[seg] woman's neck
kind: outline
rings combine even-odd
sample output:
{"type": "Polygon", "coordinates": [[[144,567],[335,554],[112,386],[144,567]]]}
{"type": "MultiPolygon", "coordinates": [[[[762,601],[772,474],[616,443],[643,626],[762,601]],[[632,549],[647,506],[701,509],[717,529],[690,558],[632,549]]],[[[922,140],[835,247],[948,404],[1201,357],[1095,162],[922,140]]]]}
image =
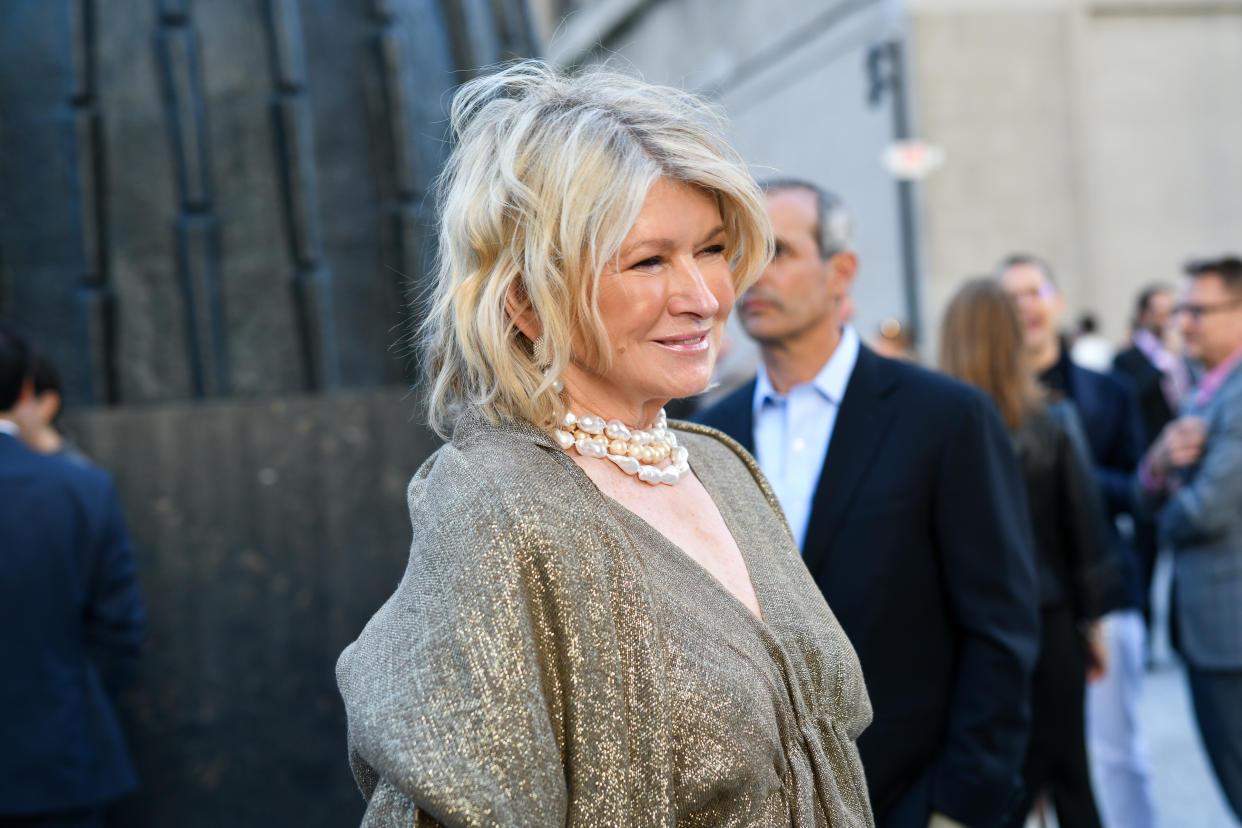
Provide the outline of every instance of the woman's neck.
{"type": "Polygon", "coordinates": [[[646,429],[652,425],[659,413],[667,403],[668,399],[651,399],[639,401],[627,401],[620,399],[619,395],[595,392],[576,386],[571,382],[566,380],[565,387],[569,402],[569,410],[579,417],[588,414],[600,417],[605,421],[616,419],[630,428],[646,429]]]}

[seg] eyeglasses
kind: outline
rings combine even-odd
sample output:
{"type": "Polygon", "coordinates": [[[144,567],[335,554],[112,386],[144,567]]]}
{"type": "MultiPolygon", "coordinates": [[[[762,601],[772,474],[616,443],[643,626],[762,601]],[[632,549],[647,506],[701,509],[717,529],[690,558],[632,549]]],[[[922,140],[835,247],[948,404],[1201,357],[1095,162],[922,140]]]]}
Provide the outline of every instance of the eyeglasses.
{"type": "Polygon", "coordinates": [[[1047,300],[1053,297],[1056,293],[1056,289],[1052,284],[1045,282],[1038,287],[1024,290],[1008,290],[1010,297],[1016,302],[1026,299],[1034,299],[1047,300]]]}
{"type": "Polygon", "coordinates": [[[1193,321],[1198,322],[1203,316],[1236,308],[1242,303],[1241,298],[1208,304],[1193,304],[1187,303],[1179,304],[1174,307],[1174,313],[1188,315],[1193,321]]]}

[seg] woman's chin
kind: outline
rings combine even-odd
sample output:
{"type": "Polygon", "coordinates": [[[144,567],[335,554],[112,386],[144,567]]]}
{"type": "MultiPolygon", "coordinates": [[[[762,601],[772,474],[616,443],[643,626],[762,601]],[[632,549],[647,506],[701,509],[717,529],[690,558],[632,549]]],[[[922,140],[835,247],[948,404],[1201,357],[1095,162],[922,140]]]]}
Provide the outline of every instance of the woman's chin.
{"type": "Polygon", "coordinates": [[[669,382],[660,395],[672,400],[696,396],[708,389],[713,376],[709,373],[704,376],[685,377],[673,382],[669,382]]]}

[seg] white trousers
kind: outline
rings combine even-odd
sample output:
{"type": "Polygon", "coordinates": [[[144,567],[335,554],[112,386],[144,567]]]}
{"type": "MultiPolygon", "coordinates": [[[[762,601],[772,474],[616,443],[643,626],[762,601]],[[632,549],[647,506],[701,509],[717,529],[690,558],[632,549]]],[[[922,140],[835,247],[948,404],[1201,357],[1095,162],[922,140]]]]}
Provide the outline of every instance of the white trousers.
{"type": "Polygon", "coordinates": [[[1109,660],[1107,673],[1103,678],[1087,685],[1086,726],[1089,758],[1097,804],[1104,828],[1155,828],[1156,824],[1149,755],[1139,720],[1139,702],[1146,661],[1146,629],[1143,616],[1138,610],[1124,609],[1105,615],[1101,626],[1109,660]]]}

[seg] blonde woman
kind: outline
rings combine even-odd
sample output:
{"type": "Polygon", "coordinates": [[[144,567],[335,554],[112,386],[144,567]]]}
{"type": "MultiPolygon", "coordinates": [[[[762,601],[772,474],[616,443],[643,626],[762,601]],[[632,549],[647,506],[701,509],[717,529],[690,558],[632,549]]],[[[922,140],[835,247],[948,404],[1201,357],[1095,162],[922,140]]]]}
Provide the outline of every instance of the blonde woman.
{"type": "Polygon", "coordinates": [[[452,102],[455,147],[440,186],[441,260],[425,336],[430,423],[450,439],[415,475],[408,493],[414,534],[406,577],[337,664],[338,680],[348,711],[351,765],[368,804],[365,825],[872,825],[867,793],[854,742],[871,715],[855,654],[803,566],[776,501],[750,456],[716,431],[664,421],[663,404],[707,387],[732,299],[760,273],[772,247],[762,196],[723,136],[722,122],[701,99],[602,71],[566,78],[537,63],[522,63],[464,85],[452,102]]]}

